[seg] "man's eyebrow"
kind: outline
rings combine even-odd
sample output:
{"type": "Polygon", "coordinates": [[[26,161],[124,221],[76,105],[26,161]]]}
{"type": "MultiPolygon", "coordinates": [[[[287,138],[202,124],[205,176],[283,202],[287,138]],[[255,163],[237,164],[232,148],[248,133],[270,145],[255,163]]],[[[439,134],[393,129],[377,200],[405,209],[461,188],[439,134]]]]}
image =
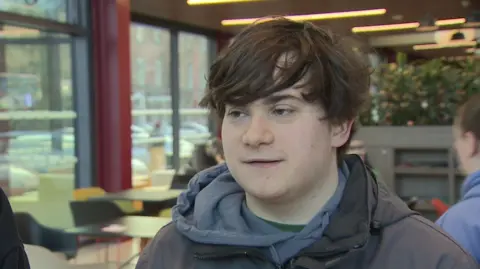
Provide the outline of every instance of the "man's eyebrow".
{"type": "Polygon", "coordinates": [[[265,98],[264,97],[263,103],[268,105],[272,105],[282,101],[288,100],[292,100],[302,102],[304,101],[304,99],[295,95],[287,94],[276,94],[274,95],[269,96],[265,98]]]}

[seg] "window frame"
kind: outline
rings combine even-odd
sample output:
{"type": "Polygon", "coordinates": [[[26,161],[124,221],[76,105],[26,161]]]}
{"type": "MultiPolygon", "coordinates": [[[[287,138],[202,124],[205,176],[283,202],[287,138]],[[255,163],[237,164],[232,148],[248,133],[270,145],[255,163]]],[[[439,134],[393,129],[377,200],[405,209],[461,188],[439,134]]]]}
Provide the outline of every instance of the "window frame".
{"type": "Polygon", "coordinates": [[[70,37],[27,39],[20,39],[0,40],[0,43],[9,44],[59,44],[66,43],[70,44],[72,83],[72,109],[76,114],[74,121],[74,127],[75,143],[74,154],[77,159],[74,175],[75,179],[74,188],[82,188],[96,185],[97,180],[94,173],[96,160],[93,152],[95,141],[93,134],[93,116],[92,95],[93,84],[92,63],[92,46],[90,5],[90,1],[67,1],[67,21],[74,21],[75,24],[59,22],[54,20],[28,16],[12,12],[0,11],[0,22],[4,24],[19,26],[51,33],[68,35],[70,37]]]}
{"type": "MultiPolygon", "coordinates": [[[[181,32],[189,33],[206,36],[208,40],[207,46],[208,60],[209,64],[211,64],[216,56],[217,52],[216,38],[219,33],[218,31],[210,30],[170,21],[168,21],[138,13],[132,12],[131,15],[131,23],[141,24],[152,27],[164,29],[170,31],[170,40],[169,44],[170,48],[170,82],[171,106],[172,112],[171,119],[172,127],[173,149],[172,168],[178,171],[180,168],[181,163],[180,156],[180,128],[181,122],[180,111],[180,85],[179,81],[180,77],[179,48],[179,36],[181,32]]],[[[217,116],[210,112],[208,116],[208,124],[209,130],[214,137],[217,132],[217,116]]]]}

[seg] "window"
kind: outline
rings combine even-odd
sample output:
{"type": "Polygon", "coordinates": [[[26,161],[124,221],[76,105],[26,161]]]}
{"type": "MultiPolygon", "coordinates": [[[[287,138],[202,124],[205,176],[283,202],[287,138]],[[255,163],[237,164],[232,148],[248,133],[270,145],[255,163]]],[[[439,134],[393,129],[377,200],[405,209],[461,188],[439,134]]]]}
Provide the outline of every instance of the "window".
{"type": "MultiPolygon", "coordinates": [[[[5,32],[11,32],[15,37],[7,35],[0,37],[0,41],[3,45],[0,50],[0,184],[7,192],[14,211],[25,211],[33,214],[40,222],[48,223],[48,217],[37,212],[38,208],[49,206],[50,210],[58,210],[45,203],[54,201],[58,204],[65,203],[72,198],[76,179],[75,167],[77,162],[75,150],[75,121],[77,113],[73,108],[72,58],[71,41],[68,36],[41,32],[31,29],[3,25],[5,32]]],[[[67,225],[65,222],[58,225],[67,225]]]]}
{"type": "Polygon", "coordinates": [[[187,78],[188,78],[187,82],[186,89],[192,90],[193,91],[195,86],[194,85],[194,79],[195,75],[193,71],[193,63],[187,65],[187,78]]]}
{"type": "Polygon", "coordinates": [[[156,86],[163,86],[163,64],[161,60],[162,59],[157,59],[155,63],[155,82],[156,86]]]}
{"type": "Polygon", "coordinates": [[[211,137],[209,126],[209,111],[198,107],[198,103],[203,96],[206,84],[205,76],[207,75],[210,63],[209,59],[208,46],[209,41],[207,37],[195,34],[179,32],[179,57],[180,113],[180,136],[182,141],[191,145],[190,147],[181,149],[180,156],[181,164],[186,163],[191,157],[195,144],[203,143],[211,137]]]}
{"type": "Polygon", "coordinates": [[[133,84],[131,97],[132,103],[132,181],[132,186],[141,186],[150,180],[155,181],[159,178],[158,174],[170,173],[172,156],[173,156],[172,148],[171,105],[170,78],[170,34],[168,30],[137,23],[132,23],[131,28],[136,31],[153,33],[162,43],[157,42],[155,38],[146,38],[141,42],[134,42],[137,35],[131,35],[131,63],[137,62],[135,69],[131,71],[133,84]],[[137,84],[135,81],[142,82],[137,84]]]}
{"type": "Polygon", "coordinates": [[[147,72],[146,68],[146,64],[144,59],[142,58],[137,58],[135,61],[135,67],[136,67],[134,71],[136,74],[136,84],[139,85],[145,85],[146,81],[146,72],[147,72]]]}
{"type": "Polygon", "coordinates": [[[153,35],[155,43],[160,44],[162,43],[162,33],[159,31],[154,31],[153,35]]]}
{"type": "Polygon", "coordinates": [[[0,10],[8,12],[16,13],[29,16],[42,18],[54,20],[61,22],[71,22],[76,23],[67,18],[67,8],[73,7],[71,5],[76,5],[78,0],[47,0],[49,1],[41,0],[2,0],[0,3],[0,10]]]}
{"type": "Polygon", "coordinates": [[[0,186],[6,191],[14,211],[27,212],[42,224],[51,227],[65,228],[74,226],[72,218],[52,218],[52,216],[69,215],[68,201],[73,199],[75,187],[90,187],[93,182],[93,164],[91,138],[92,130],[91,109],[90,58],[86,27],[89,23],[87,17],[78,15],[85,14],[87,7],[84,1],[56,0],[40,1],[1,0],[0,11],[18,13],[7,22],[0,19],[0,97],[0,186]],[[27,15],[37,17],[33,26],[29,27],[31,20],[27,15]],[[76,27],[71,27],[70,23],[76,23],[76,27]],[[76,17],[79,21],[69,20],[76,17]],[[33,4],[28,7],[27,2],[33,4]]]}
{"type": "Polygon", "coordinates": [[[144,35],[145,29],[141,27],[136,27],[134,33],[135,33],[136,41],[140,43],[144,41],[144,35]]]}

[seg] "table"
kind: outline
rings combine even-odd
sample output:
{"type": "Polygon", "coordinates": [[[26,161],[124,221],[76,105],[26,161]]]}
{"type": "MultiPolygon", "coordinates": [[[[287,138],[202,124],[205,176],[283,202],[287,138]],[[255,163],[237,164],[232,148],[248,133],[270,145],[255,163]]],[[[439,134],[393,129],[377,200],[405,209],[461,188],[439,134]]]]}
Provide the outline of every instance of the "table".
{"type": "Polygon", "coordinates": [[[82,236],[114,238],[124,237],[137,238],[153,238],[161,228],[171,222],[171,218],[152,217],[144,216],[127,216],[102,223],[92,224],[70,228],[63,230],[67,233],[82,236]],[[112,225],[119,225],[123,227],[123,230],[113,231],[108,231],[103,228],[107,227],[112,225]]]}
{"type": "MultiPolygon", "coordinates": [[[[161,228],[171,222],[170,218],[142,216],[126,216],[120,218],[102,223],[92,224],[70,228],[63,230],[67,233],[79,236],[99,237],[108,238],[118,238],[122,237],[139,238],[143,240],[155,238],[155,236],[161,228]],[[106,228],[113,225],[120,225],[123,229],[116,231],[108,231],[104,229],[106,228]]],[[[117,268],[123,268],[131,262],[131,261],[141,253],[137,253],[117,268]]],[[[144,243],[141,249],[142,251],[146,243],[144,243]]]]}
{"type": "Polygon", "coordinates": [[[165,190],[160,187],[148,187],[146,188],[125,190],[120,192],[112,193],[106,193],[105,195],[88,198],[91,200],[125,201],[139,201],[143,202],[143,214],[149,216],[154,215],[158,215],[158,212],[165,208],[169,208],[175,205],[178,196],[184,190],[165,190]]]}

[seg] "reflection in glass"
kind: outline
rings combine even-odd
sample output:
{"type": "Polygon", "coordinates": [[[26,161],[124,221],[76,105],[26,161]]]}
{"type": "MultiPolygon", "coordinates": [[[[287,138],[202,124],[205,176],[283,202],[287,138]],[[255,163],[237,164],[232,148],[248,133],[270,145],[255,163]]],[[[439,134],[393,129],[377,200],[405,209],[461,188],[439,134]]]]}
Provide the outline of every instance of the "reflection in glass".
{"type": "Polygon", "coordinates": [[[191,157],[194,149],[196,145],[205,143],[211,135],[208,125],[209,119],[209,114],[208,110],[197,107],[199,102],[203,96],[206,84],[206,77],[209,67],[208,38],[204,36],[185,32],[180,32],[179,37],[179,63],[180,107],[180,135],[182,142],[190,144],[180,153],[181,165],[187,164],[191,157]]]}
{"type": "Polygon", "coordinates": [[[50,34],[31,29],[0,25],[0,36],[0,185],[8,190],[14,209],[31,208],[30,202],[49,201],[61,198],[68,199],[72,196],[74,186],[76,157],[75,156],[75,142],[74,121],[76,117],[72,103],[72,70],[70,41],[68,37],[50,34]]]}
{"type": "Polygon", "coordinates": [[[132,160],[133,186],[137,187],[152,183],[162,174],[170,175],[171,161],[173,154],[171,150],[172,139],[171,118],[172,113],[171,106],[170,71],[170,34],[168,30],[141,24],[133,23],[130,30],[131,61],[132,65],[132,92],[131,96],[132,108],[132,160]]]}
{"type": "Polygon", "coordinates": [[[28,16],[41,18],[53,20],[60,22],[65,22],[76,23],[73,18],[69,19],[67,12],[69,9],[74,10],[78,10],[77,5],[79,0],[0,0],[0,11],[15,13],[28,16]]]}

